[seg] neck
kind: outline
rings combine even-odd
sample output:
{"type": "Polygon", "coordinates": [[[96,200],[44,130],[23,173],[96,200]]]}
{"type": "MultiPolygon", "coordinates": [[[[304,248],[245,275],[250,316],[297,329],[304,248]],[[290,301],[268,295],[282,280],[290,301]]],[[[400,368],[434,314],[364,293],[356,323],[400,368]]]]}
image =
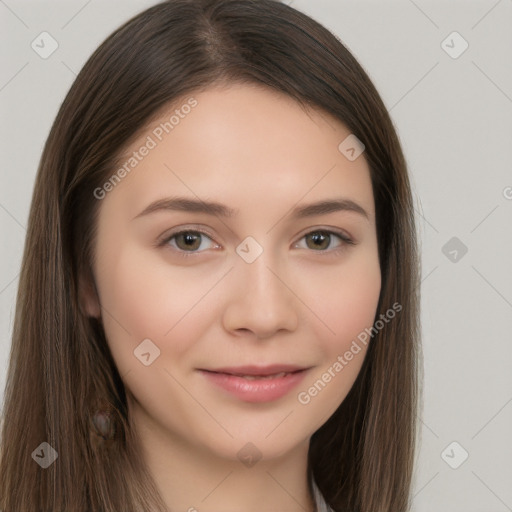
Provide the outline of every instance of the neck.
{"type": "Polygon", "coordinates": [[[204,446],[192,445],[182,438],[177,438],[170,432],[153,423],[149,423],[147,415],[143,421],[136,421],[140,414],[134,414],[133,419],[141,444],[147,466],[169,510],[177,510],[191,512],[273,512],[280,510],[291,512],[315,512],[314,498],[309,493],[307,474],[308,439],[291,451],[278,457],[267,460],[263,458],[254,463],[251,459],[251,447],[246,448],[248,456],[241,461],[236,454],[244,445],[234,440],[233,444],[238,446],[233,451],[234,457],[223,457],[204,446]]]}

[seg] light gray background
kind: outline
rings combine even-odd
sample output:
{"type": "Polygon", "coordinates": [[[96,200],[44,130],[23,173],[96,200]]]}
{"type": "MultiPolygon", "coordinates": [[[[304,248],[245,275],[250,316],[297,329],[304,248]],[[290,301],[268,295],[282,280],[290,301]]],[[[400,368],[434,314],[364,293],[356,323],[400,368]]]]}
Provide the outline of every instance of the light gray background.
{"type": "MultiPolygon", "coordinates": [[[[422,439],[416,469],[413,510],[419,512],[501,512],[512,511],[512,371],[512,228],[512,29],[512,0],[458,1],[397,0],[393,1],[295,0],[290,4],[315,18],[338,35],[367,70],[388,107],[402,141],[410,169],[419,221],[418,228],[422,246],[422,316],[425,372],[424,409],[421,415],[422,439]],[[440,44],[455,30],[470,44],[467,50],[454,60],[440,44]],[[457,237],[469,250],[454,263],[453,246],[441,251],[450,238],[457,237]],[[457,470],[447,465],[459,462],[464,449],[470,456],[457,470]],[[455,440],[459,445],[445,450],[455,440]]],[[[0,263],[0,386],[4,386],[18,277],[34,178],[45,139],[58,109],[81,66],[106,36],[123,22],[156,1],[69,0],[65,2],[0,0],[1,34],[0,95],[1,122],[0,145],[1,156],[0,217],[2,248],[0,263]],[[59,48],[45,61],[31,49],[31,42],[44,30],[58,40],[59,48]]],[[[460,40],[448,39],[453,52],[460,48],[460,40]]]]}

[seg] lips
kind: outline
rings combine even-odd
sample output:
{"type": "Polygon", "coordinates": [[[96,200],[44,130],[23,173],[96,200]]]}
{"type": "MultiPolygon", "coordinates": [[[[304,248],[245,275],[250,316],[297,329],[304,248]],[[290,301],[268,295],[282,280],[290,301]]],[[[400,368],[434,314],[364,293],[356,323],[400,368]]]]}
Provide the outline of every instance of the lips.
{"type": "Polygon", "coordinates": [[[218,389],[241,401],[250,402],[270,402],[283,397],[299,385],[304,378],[310,368],[293,365],[271,365],[269,366],[247,366],[198,370],[204,377],[218,389]]]}
{"type": "Polygon", "coordinates": [[[285,376],[291,373],[296,373],[294,372],[279,372],[281,373],[262,376],[264,375],[255,375],[233,374],[227,374],[236,376],[241,377],[247,380],[266,380],[284,377],[285,376]]]}
{"type": "Polygon", "coordinates": [[[308,368],[295,365],[275,364],[274,365],[260,366],[251,365],[235,367],[227,367],[211,369],[206,369],[202,370],[205,371],[222,374],[232,375],[246,378],[249,380],[258,378],[262,379],[269,378],[276,378],[284,376],[288,374],[295,373],[306,369],[308,368]]]}

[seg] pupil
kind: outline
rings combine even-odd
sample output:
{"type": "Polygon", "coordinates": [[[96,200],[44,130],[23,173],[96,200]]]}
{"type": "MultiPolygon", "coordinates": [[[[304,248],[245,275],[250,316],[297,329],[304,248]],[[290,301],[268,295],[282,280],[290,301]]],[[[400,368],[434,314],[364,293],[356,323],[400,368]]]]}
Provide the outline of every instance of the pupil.
{"type": "Polygon", "coordinates": [[[186,233],[182,235],[185,245],[189,248],[196,248],[197,242],[199,239],[198,235],[191,233],[186,233]]]}
{"type": "Polygon", "coordinates": [[[314,233],[316,234],[312,234],[311,236],[314,241],[315,246],[318,247],[322,246],[322,241],[328,240],[328,237],[321,233],[314,233]]]}

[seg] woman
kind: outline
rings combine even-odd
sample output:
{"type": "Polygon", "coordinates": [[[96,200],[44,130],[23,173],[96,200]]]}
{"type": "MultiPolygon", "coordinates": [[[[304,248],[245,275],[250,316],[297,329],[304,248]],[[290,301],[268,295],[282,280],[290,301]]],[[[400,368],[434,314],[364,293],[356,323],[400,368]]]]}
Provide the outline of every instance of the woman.
{"type": "Polygon", "coordinates": [[[70,511],[259,510],[407,511],[416,433],[418,334],[418,264],[412,199],[405,161],[394,129],[380,97],[360,65],[336,37],[304,14],[273,0],[172,0],[150,7],[114,32],[93,54],[77,78],[60,109],[44,149],[34,191],[19,287],[4,410],[0,470],[0,508],[5,512],[21,510],[70,511]]]}

